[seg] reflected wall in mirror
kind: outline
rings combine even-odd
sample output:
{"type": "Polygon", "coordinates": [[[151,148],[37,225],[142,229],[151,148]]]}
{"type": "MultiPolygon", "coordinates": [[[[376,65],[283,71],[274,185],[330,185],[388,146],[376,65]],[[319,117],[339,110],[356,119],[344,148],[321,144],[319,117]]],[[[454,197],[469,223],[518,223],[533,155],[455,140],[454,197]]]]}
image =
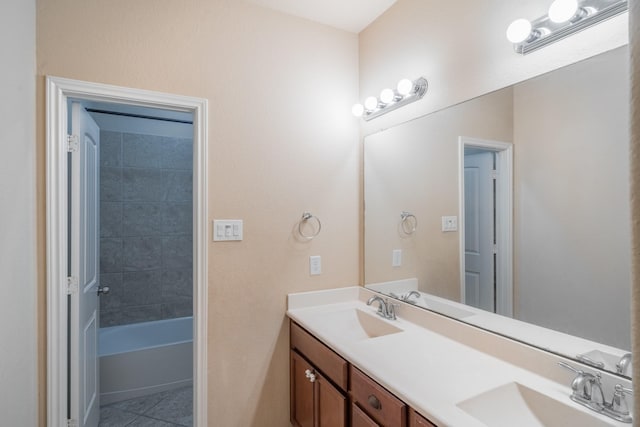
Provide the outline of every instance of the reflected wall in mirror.
{"type": "MultiPolygon", "coordinates": [[[[364,152],[365,242],[365,285],[401,297],[416,288],[424,298],[411,297],[423,305],[439,306],[436,311],[456,310],[458,318],[564,355],[601,364],[607,357],[617,362],[630,348],[630,286],[631,280],[629,190],[629,101],[628,50],[625,46],[518,84],[451,107],[366,137],[364,152]],[[465,274],[461,274],[461,237],[472,223],[465,224],[460,167],[462,156],[460,137],[513,143],[513,194],[512,238],[513,322],[468,306],[458,306],[448,301],[464,302],[465,274]],[[402,226],[401,212],[411,212],[419,223],[414,233],[407,233],[402,226]],[[457,231],[444,231],[444,217],[458,217],[457,231]]],[[[495,260],[500,259],[502,247],[497,246],[495,260]]],[[[608,362],[605,369],[616,371],[608,362]]]]}

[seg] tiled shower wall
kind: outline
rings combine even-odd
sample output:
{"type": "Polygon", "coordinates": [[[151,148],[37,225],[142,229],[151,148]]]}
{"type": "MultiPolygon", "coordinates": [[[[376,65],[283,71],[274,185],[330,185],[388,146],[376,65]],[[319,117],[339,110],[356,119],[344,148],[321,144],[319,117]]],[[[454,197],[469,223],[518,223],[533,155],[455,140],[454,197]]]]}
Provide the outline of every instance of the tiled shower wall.
{"type": "Polygon", "coordinates": [[[192,316],[192,140],[128,133],[101,131],[100,138],[100,272],[101,286],[110,286],[110,293],[100,297],[101,327],[188,316],[192,316]]]}

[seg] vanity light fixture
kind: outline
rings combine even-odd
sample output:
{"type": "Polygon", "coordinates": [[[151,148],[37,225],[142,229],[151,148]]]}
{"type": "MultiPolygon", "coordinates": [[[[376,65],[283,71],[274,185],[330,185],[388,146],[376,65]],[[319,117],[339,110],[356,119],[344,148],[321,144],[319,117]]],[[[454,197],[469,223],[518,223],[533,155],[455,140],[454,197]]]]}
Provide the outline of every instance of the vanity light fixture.
{"type": "Polygon", "coordinates": [[[516,52],[525,55],[571,35],[577,32],[616,16],[628,10],[628,0],[555,0],[550,6],[547,14],[533,21],[521,18],[512,22],[507,29],[507,39],[513,44],[516,52]]]}
{"type": "Polygon", "coordinates": [[[400,107],[416,101],[422,98],[427,93],[428,83],[425,78],[421,77],[414,81],[407,79],[403,79],[399,81],[395,90],[387,88],[381,91],[379,98],[372,96],[365,99],[364,104],[355,104],[352,108],[352,113],[357,117],[361,117],[367,121],[400,107]]]}

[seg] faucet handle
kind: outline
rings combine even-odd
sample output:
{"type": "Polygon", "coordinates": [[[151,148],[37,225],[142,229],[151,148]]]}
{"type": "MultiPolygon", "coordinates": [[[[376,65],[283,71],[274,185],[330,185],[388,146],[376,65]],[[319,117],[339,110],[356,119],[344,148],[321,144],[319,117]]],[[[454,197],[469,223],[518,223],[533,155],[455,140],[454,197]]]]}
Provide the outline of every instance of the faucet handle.
{"type": "Polygon", "coordinates": [[[627,402],[625,393],[632,394],[633,390],[629,388],[625,387],[620,384],[616,384],[614,388],[614,392],[612,400],[610,405],[610,409],[614,414],[616,419],[627,422],[630,422],[631,419],[629,415],[631,411],[627,402]]]}
{"type": "Polygon", "coordinates": [[[388,319],[395,320],[397,319],[396,312],[396,308],[399,307],[399,304],[391,302],[392,301],[387,300],[386,303],[388,319]]]}

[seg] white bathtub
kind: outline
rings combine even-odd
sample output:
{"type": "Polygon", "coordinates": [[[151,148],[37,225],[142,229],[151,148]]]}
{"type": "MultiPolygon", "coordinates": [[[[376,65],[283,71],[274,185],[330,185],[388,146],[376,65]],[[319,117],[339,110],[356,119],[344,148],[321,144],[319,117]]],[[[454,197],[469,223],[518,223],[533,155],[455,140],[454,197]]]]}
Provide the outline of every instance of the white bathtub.
{"type": "Polygon", "coordinates": [[[101,405],[167,390],[192,384],[193,366],[193,324],[192,317],[180,318],[101,328],[99,335],[100,382],[101,405]]]}

